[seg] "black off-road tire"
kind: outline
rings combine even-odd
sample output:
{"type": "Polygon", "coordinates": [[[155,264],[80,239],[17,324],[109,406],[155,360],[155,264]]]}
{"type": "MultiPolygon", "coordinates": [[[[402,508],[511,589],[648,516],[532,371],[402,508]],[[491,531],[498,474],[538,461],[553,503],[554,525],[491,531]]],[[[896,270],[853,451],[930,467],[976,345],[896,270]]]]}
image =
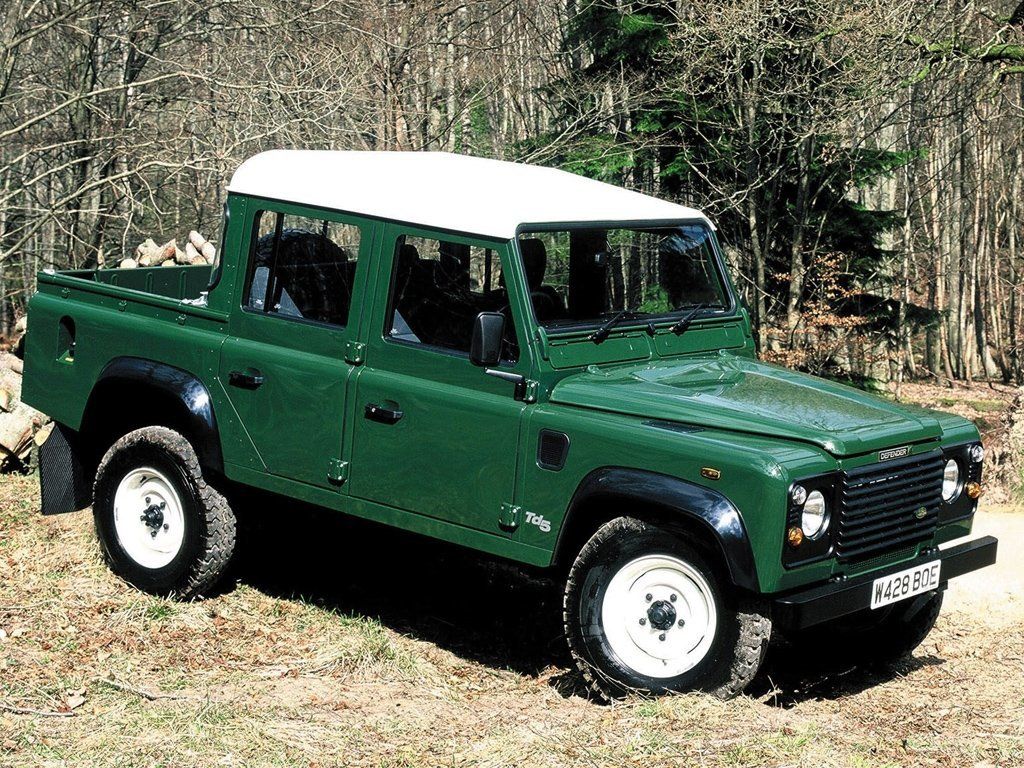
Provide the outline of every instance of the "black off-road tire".
{"type": "Polygon", "coordinates": [[[942,591],[933,591],[874,611],[866,609],[785,637],[797,651],[814,649],[817,655],[825,654],[832,663],[885,667],[890,666],[909,656],[925,639],[931,631],[941,611],[943,596],[942,591]]]}
{"type": "Polygon", "coordinates": [[[153,426],[133,431],[116,441],[102,458],[96,473],[93,509],[95,528],[105,559],[113,572],[141,590],[155,595],[187,600],[209,593],[226,572],[234,552],[236,540],[236,519],[225,497],[205,481],[196,451],[184,436],[168,428],[153,426]],[[184,539],[174,559],[162,568],[148,568],[135,561],[121,544],[114,523],[114,497],[120,482],[128,473],[141,467],[153,467],[165,475],[174,485],[184,507],[184,539]]]}
{"type": "Polygon", "coordinates": [[[650,695],[697,690],[708,691],[725,700],[742,692],[755,676],[765,655],[771,635],[771,622],[765,604],[757,599],[739,594],[723,575],[723,570],[712,556],[689,544],[672,532],[635,518],[619,517],[600,527],[581,550],[569,572],[563,596],[563,621],[570,652],[590,690],[602,699],[611,700],[635,693],[650,695]],[[613,575],[626,564],[639,557],[660,554],[682,560],[700,573],[711,588],[718,616],[718,626],[711,646],[704,658],[688,671],[672,678],[654,678],[637,673],[618,658],[604,634],[601,612],[605,592],[613,575]]]}

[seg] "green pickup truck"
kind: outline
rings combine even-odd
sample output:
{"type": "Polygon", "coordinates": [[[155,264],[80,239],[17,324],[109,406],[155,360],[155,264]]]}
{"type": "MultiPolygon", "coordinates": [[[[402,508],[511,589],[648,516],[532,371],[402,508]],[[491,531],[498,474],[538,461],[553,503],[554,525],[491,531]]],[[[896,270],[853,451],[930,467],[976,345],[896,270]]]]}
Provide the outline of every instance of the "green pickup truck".
{"type": "Polygon", "coordinates": [[[447,154],[275,151],[254,156],[238,169],[229,185],[220,254],[215,265],[42,273],[33,298],[25,354],[24,400],[52,417],[57,425],[39,452],[44,514],[92,508],[97,534],[110,568],[141,590],[188,600],[210,590],[229,566],[235,548],[238,489],[250,487],[455,543],[543,571],[563,587],[564,628],[570,650],[589,685],[602,696],[701,689],[734,696],[755,676],[773,632],[813,654],[877,661],[896,660],[920,644],[936,620],[948,579],[995,562],[996,539],[948,544],[970,533],[981,487],[983,451],[976,428],[960,417],[908,407],[756,360],[749,316],[726,269],[713,224],[695,210],[552,169],[447,154]]]}

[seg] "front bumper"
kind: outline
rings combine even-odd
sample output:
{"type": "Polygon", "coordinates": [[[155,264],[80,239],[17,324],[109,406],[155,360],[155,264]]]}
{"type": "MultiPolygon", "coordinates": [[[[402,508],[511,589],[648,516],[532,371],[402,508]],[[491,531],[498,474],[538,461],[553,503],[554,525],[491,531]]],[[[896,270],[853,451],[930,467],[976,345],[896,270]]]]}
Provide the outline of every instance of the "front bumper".
{"type": "Polygon", "coordinates": [[[995,563],[998,540],[991,536],[985,536],[962,544],[942,550],[933,550],[909,562],[904,562],[841,581],[834,581],[823,585],[784,594],[773,599],[773,623],[784,630],[799,630],[869,608],[873,582],[878,578],[937,560],[942,560],[940,589],[944,589],[950,579],[995,563]]]}

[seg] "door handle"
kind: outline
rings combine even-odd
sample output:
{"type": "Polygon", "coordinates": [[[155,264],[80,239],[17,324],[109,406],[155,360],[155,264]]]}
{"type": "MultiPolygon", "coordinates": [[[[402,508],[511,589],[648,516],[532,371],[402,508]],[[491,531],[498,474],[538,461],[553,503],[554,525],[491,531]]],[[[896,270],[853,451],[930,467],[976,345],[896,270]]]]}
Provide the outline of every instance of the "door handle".
{"type": "Polygon", "coordinates": [[[368,403],[365,407],[364,411],[364,415],[366,419],[389,425],[393,425],[403,418],[404,414],[403,410],[386,408],[380,405],[372,403],[368,403]]]}
{"type": "Polygon", "coordinates": [[[253,369],[243,371],[234,370],[229,373],[229,383],[233,386],[245,389],[249,389],[253,390],[259,388],[265,381],[264,377],[260,371],[253,369]]]}

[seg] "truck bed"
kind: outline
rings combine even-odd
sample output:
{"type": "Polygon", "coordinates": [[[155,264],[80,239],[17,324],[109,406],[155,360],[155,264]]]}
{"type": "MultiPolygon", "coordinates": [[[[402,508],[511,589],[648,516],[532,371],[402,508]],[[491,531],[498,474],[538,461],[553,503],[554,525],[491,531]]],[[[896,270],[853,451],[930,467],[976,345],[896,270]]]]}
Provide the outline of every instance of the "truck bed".
{"type": "Polygon", "coordinates": [[[100,284],[132,290],[173,299],[195,299],[206,289],[209,283],[212,269],[209,265],[197,266],[154,267],[126,269],[72,270],[56,272],[56,274],[100,284]]]}
{"type": "Polygon", "coordinates": [[[171,366],[189,372],[215,370],[228,314],[197,300],[209,286],[213,267],[207,265],[123,269],[44,271],[38,275],[38,290],[29,303],[32,330],[26,338],[24,400],[56,421],[78,430],[90,394],[105,367],[117,357],[156,358],[171,366]]]}

